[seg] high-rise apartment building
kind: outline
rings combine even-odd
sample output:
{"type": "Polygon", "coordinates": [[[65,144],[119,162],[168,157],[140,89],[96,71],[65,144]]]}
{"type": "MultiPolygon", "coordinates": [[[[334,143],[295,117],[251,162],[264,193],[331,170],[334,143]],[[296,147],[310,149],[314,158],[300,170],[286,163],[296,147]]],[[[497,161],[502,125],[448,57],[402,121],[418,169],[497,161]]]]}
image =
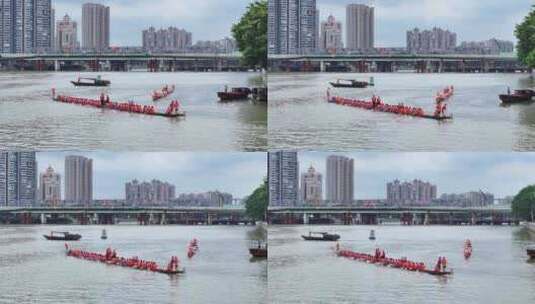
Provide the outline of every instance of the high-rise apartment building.
{"type": "Polygon", "coordinates": [[[423,205],[431,203],[435,199],[437,198],[437,186],[427,182],[416,179],[411,182],[401,182],[397,179],[387,184],[387,201],[389,204],[402,205],[423,205]]]}
{"type": "Polygon", "coordinates": [[[170,27],[166,29],[162,29],[156,30],[153,26],[148,29],[142,31],[142,41],[143,49],[147,51],[156,51],[165,52],[180,51],[184,50],[192,45],[192,33],[187,31],[183,29],[179,29],[175,27],[170,27]]]}
{"type": "Polygon", "coordinates": [[[488,206],[494,204],[495,196],[491,193],[480,191],[471,191],[466,193],[456,194],[442,194],[440,197],[439,203],[443,205],[451,206],[468,207],[483,207],[488,206]]]}
{"type": "Polygon", "coordinates": [[[50,50],[53,46],[52,42],[53,38],[53,11],[51,5],[51,0],[0,0],[0,53],[36,53],[50,50]]]}
{"type": "Polygon", "coordinates": [[[218,191],[211,191],[203,193],[184,193],[180,194],[176,200],[174,200],[177,206],[184,207],[222,207],[232,205],[233,199],[232,194],[218,191]]]}
{"type": "Polygon", "coordinates": [[[354,198],[354,160],[350,158],[343,156],[332,155],[327,157],[326,166],[326,200],[335,204],[350,204],[354,198]]]}
{"type": "Polygon", "coordinates": [[[98,51],[96,52],[104,51],[110,47],[110,8],[101,4],[85,3],[82,7],[82,46],[84,49],[98,51]]]}
{"type": "Polygon", "coordinates": [[[343,49],[342,34],[342,26],[341,22],[336,21],[334,16],[330,15],[326,21],[321,23],[320,38],[319,49],[326,51],[330,53],[335,53],[343,49]]]}
{"type": "Polygon", "coordinates": [[[364,51],[374,49],[375,29],[374,7],[361,4],[349,4],[346,8],[346,39],[347,49],[355,51],[356,50],[364,51]]]}
{"type": "Polygon", "coordinates": [[[456,53],[471,54],[491,54],[495,55],[503,53],[510,53],[514,52],[514,43],[511,41],[499,40],[494,38],[489,40],[484,41],[480,41],[462,42],[458,48],[456,48],[456,53]]]}
{"type": "Polygon", "coordinates": [[[427,30],[421,31],[417,28],[407,32],[407,51],[413,54],[424,53],[422,54],[431,53],[454,53],[457,43],[457,36],[455,33],[435,27],[431,30],[427,30]]]}
{"type": "Polygon", "coordinates": [[[318,25],[318,16],[319,12],[316,8],[316,0],[268,0],[268,50],[269,54],[292,54],[309,53],[315,50],[317,45],[318,25]]]}
{"type": "Polygon", "coordinates": [[[300,186],[301,194],[301,200],[307,204],[316,206],[320,205],[323,199],[322,196],[323,182],[321,173],[317,172],[314,167],[310,166],[307,172],[301,174],[301,182],[300,186]]]}
{"type": "Polygon", "coordinates": [[[37,189],[37,165],[35,152],[0,152],[0,206],[35,206],[37,189]]]}
{"type": "Polygon", "coordinates": [[[138,180],[134,180],[125,184],[125,195],[127,203],[133,205],[154,205],[168,203],[176,198],[176,190],[175,186],[169,183],[154,179],[150,182],[139,182],[138,180]]]}
{"type": "Polygon", "coordinates": [[[69,53],[73,52],[79,48],[79,44],[77,36],[77,22],[73,21],[67,14],[63,18],[63,19],[58,21],[56,26],[57,30],[56,37],[56,50],[65,53],[69,53]]]}
{"type": "Polygon", "coordinates": [[[58,206],[61,200],[61,178],[60,174],[56,173],[53,168],[49,166],[46,171],[40,174],[39,181],[39,194],[38,198],[41,203],[48,206],[58,206]]]}
{"type": "Polygon", "coordinates": [[[298,203],[299,180],[299,168],[297,152],[289,151],[278,151],[276,152],[268,152],[268,165],[269,205],[272,206],[294,206],[298,203]]]}
{"type": "Polygon", "coordinates": [[[82,156],[69,155],[65,159],[65,201],[69,204],[90,204],[93,199],[93,160],[82,156]]]}

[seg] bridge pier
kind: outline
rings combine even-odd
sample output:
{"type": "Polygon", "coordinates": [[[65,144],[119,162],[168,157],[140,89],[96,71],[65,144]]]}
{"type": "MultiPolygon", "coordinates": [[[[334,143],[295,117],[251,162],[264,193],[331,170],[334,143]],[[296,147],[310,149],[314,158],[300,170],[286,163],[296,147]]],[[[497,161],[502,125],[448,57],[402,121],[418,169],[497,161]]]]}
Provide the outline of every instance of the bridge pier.
{"type": "Polygon", "coordinates": [[[325,72],[326,70],[326,66],[324,61],[322,61],[324,60],[320,61],[320,72],[325,72]]]}
{"type": "Polygon", "coordinates": [[[420,223],[418,217],[419,216],[415,213],[413,213],[412,216],[412,225],[419,225],[420,223]]]}
{"type": "Polygon", "coordinates": [[[206,222],[208,225],[212,225],[213,221],[212,214],[208,213],[206,222]]]}
{"type": "Polygon", "coordinates": [[[429,225],[430,223],[430,217],[429,213],[425,213],[423,225],[429,225]]]}
{"type": "Polygon", "coordinates": [[[46,214],[42,213],[41,212],[40,219],[40,223],[42,224],[46,224],[46,214]]]}
{"type": "Polygon", "coordinates": [[[54,69],[55,71],[59,71],[61,70],[61,66],[59,60],[54,60],[54,69]]]}
{"type": "Polygon", "coordinates": [[[166,214],[164,213],[162,213],[160,217],[160,225],[166,225],[167,223],[166,218],[166,214]]]}
{"type": "Polygon", "coordinates": [[[307,213],[303,213],[303,223],[304,225],[308,225],[309,223],[309,214],[307,213]]]}

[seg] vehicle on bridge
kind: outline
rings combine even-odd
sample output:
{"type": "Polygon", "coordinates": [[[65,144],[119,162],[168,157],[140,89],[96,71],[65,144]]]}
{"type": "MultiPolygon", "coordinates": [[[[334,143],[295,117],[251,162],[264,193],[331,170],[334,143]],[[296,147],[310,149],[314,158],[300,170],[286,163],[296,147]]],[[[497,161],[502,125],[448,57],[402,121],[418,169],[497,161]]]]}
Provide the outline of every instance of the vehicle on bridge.
{"type": "Polygon", "coordinates": [[[330,234],[326,232],[309,232],[309,235],[302,235],[302,239],[309,241],[336,241],[340,239],[340,235],[336,234],[330,234]]]}
{"type": "Polygon", "coordinates": [[[51,231],[50,235],[43,235],[47,240],[62,241],[76,241],[80,240],[82,236],[79,234],[74,234],[67,232],[61,232],[51,231]]]}

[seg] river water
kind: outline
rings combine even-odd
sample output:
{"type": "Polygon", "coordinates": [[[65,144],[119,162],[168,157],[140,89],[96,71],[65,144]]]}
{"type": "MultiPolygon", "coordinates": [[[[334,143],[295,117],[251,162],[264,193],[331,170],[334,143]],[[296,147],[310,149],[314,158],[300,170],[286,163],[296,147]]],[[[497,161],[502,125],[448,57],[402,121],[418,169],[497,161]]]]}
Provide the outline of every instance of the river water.
{"type": "Polygon", "coordinates": [[[518,88],[534,87],[535,83],[525,74],[360,74],[356,75],[327,73],[271,73],[269,77],[269,149],[296,149],[342,151],[353,150],[410,151],[526,151],[535,149],[535,104],[528,105],[500,106],[498,95],[506,92],[509,85],[511,89],[518,88]],[[454,117],[453,121],[446,122],[399,116],[386,113],[379,113],[327,103],[325,97],[329,82],[338,79],[356,78],[368,80],[372,75],[375,79],[375,86],[364,89],[331,89],[331,93],[339,96],[370,99],[373,94],[381,96],[385,102],[396,104],[400,102],[410,105],[423,107],[426,112],[432,113],[434,109],[433,98],[438,90],[453,84],[457,90],[448,103],[448,110],[454,117]]]}
{"type": "Polygon", "coordinates": [[[141,115],[52,102],[50,98],[50,92],[53,87],[61,94],[97,98],[103,89],[90,87],[75,88],[69,81],[82,77],[95,77],[97,73],[75,73],[71,72],[51,73],[45,72],[35,73],[31,72],[17,73],[1,72],[0,79],[0,149],[19,150],[23,149],[42,150],[125,150],[148,151],[202,150],[219,151],[250,151],[265,150],[267,145],[267,104],[247,101],[224,103],[219,103],[216,93],[226,86],[259,86],[264,82],[260,73],[153,73],[144,72],[112,73],[101,73],[103,78],[111,80],[111,86],[103,90],[109,93],[112,101],[123,101],[132,100],[138,103],[156,105],[158,109],[165,110],[171,99],[178,98],[187,114],[186,118],[174,119],[141,115]],[[155,103],[151,101],[150,95],[152,91],[160,88],[165,84],[174,84],[176,89],[173,95],[155,103]]]}
{"type": "Polygon", "coordinates": [[[517,303],[522,304],[535,302],[535,263],[527,262],[525,246],[534,241],[524,229],[517,227],[403,226],[269,226],[269,266],[268,293],[272,303],[426,303],[517,303]],[[449,277],[435,277],[428,274],[410,272],[368,264],[335,256],[333,251],[334,243],[303,241],[299,235],[308,234],[308,230],[336,232],[341,235],[340,246],[356,251],[372,253],[377,246],[386,250],[387,255],[394,257],[405,256],[413,260],[425,262],[429,266],[434,265],[438,256],[446,256],[455,273],[449,277]],[[466,238],[471,239],[473,246],[473,256],[465,261],[463,254],[463,243],[466,238]],[[371,228],[376,230],[376,241],[367,240],[371,228]]]}
{"type": "Polygon", "coordinates": [[[261,237],[261,232],[254,227],[190,226],[92,226],[0,226],[0,303],[267,303],[267,260],[252,260],[248,251],[249,240],[261,237]],[[177,277],[113,266],[66,257],[63,242],[46,241],[42,236],[51,230],[78,232],[83,235],[80,242],[71,242],[72,247],[102,252],[109,246],[116,248],[120,256],[137,256],[166,265],[171,255],[177,255],[187,272],[177,277]],[[193,238],[199,238],[199,253],[189,261],[186,256],[187,243],[193,238]],[[108,240],[100,240],[100,233],[103,228],[107,229],[108,240]]]}

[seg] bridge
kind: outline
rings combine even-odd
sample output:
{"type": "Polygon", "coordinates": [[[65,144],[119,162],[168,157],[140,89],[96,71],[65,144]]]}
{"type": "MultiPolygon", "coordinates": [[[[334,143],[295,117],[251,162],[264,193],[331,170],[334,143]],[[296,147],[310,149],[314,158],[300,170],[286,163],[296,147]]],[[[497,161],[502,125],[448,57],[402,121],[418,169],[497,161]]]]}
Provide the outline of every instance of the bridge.
{"type": "Polygon", "coordinates": [[[12,70],[55,71],[70,71],[74,70],[79,71],[83,70],[94,71],[129,71],[135,69],[144,69],[151,72],[194,71],[245,71],[249,68],[241,64],[241,57],[240,53],[228,54],[178,53],[177,54],[165,53],[160,54],[154,53],[94,53],[84,54],[0,54],[0,68],[12,70]]]}
{"type": "Polygon", "coordinates": [[[527,67],[520,63],[515,54],[489,55],[447,54],[421,54],[417,55],[405,54],[371,54],[369,55],[270,55],[268,62],[269,70],[274,72],[278,71],[295,72],[357,72],[361,73],[374,72],[389,72],[412,71],[420,73],[435,73],[450,72],[473,73],[478,72],[483,73],[528,71],[527,67]]]}
{"type": "Polygon", "coordinates": [[[245,208],[197,207],[181,207],[177,208],[159,207],[61,207],[57,208],[49,207],[2,207],[0,210],[0,223],[9,224],[79,224],[83,225],[92,224],[105,224],[136,223],[140,225],[159,225],[172,224],[195,225],[201,224],[206,225],[226,224],[231,225],[255,223],[245,215],[245,208]]]}
{"type": "Polygon", "coordinates": [[[338,206],[334,207],[270,207],[268,211],[268,223],[273,224],[333,224],[356,225],[362,224],[369,225],[374,225],[384,223],[398,223],[406,225],[429,225],[434,224],[457,225],[466,224],[473,225],[492,224],[496,225],[505,224],[515,224],[519,222],[513,217],[510,207],[504,206],[472,207],[473,208],[450,207],[421,206],[415,207],[349,207],[338,206]]]}

